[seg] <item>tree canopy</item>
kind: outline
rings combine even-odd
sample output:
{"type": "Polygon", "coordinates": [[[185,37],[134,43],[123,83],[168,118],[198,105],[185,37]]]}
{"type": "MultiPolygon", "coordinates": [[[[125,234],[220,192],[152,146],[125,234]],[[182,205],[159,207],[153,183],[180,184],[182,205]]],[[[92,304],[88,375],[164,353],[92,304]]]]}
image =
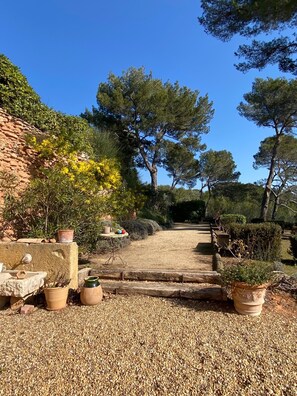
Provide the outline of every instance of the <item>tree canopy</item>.
{"type": "MultiPolygon", "coordinates": [[[[292,194],[290,194],[296,190],[297,182],[297,140],[294,136],[284,135],[281,140],[278,149],[275,164],[275,168],[272,183],[272,187],[271,191],[274,197],[274,203],[271,218],[272,216],[273,221],[276,217],[277,212],[280,205],[284,206],[291,210],[290,201],[292,194]]],[[[254,156],[255,161],[254,166],[256,169],[260,167],[270,168],[272,153],[276,137],[268,137],[261,142],[258,152],[254,156]]]]}
{"type": "Polygon", "coordinates": [[[257,126],[268,127],[273,129],[275,134],[274,143],[271,149],[271,156],[269,168],[269,174],[266,183],[262,202],[260,218],[267,219],[268,209],[270,199],[271,189],[279,147],[283,136],[288,135],[293,133],[297,127],[297,81],[293,80],[289,81],[281,78],[275,79],[269,78],[265,80],[257,78],[253,84],[252,91],[244,95],[245,103],[241,102],[238,108],[240,114],[249,120],[255,122],[257,126]]]}
{"type": "Polygon", "coordinates": [[[152,190],[156,192],[158,185],[157,177],[158,166],[162,166],[164,146],[168,140],[178,144],[184,139],[191,139],[191,145],[198,149],[200,145],[200,134],[209,132],[209,123],[213,115],[212,103],[208,99],[207,95],[200,97],[198,91],[192,91],[186,87],[181,87],[177,82],[173,84],[169,82],[164,83],[159,79],[154,79],[152,73],[146,74],[143,68],[130,68],[119,77],[110,74],[107,82],[99,85],[97,96],[98,109],[93,109],[91,116],[89,111],[88,117],[94,123],[96,119],[110,126],[114,132],[118,135],[119,141],[131,151],[137,165],[147,169],[150,173],[152,190]]]}
{"type": "Polygon", "coordinates": [[[171,188],[174,189],[178,185],[187,186],[191,188],[195,186],[196,183],[199,176],[200,168],[199,161],[195,158],[193,153],[186,146],[168,141],[165,146],[165,149],[163,165],[167,172],[168,172],[168,176],[172,177],[172,181],[171,188]]]}
{"type": "Polygon", "coordinates": [[[208,197],[208,203],[210,199],[213,188],[219,184],[233,181],[237,181],[240,175],[240,172],[235,172],[236,166],[231,153],[227,150],[223,150],[219,151],[209,150],[209,151],[202,153],[200,157],[200,175],[199,179],[201,180],[201,191],[205,188],[207,188],[209,196],[208,197]]]}
{"type": "MultiPolygon", "coordinates": [[[[216,0],[202,0],[201,5],[203,12],[202,16],[198,18],[200,23],[204,26],[206,32],[224,41],[230,40],[234,35],[238,34],[247,37],[257,36],[262,33],[268,34],[274,32],[279,32],[285,29],[292,28],[296,28],[297,22],[297,4],[296,0],[216,0]]],[[[296,58],[297,46],[297,37],[293,29],[292,34],[285,35],[275,38],[269,41],[263,41],[253,40],[251,44],[241,45],[235,55],[245,58],[245,62],[239,63],[236,67],[242,71],[246,71],[252,68],[263,69],[266,65],[276,63],[281,71],[291,73],[297,76],[297,62],[296,58]]]]}

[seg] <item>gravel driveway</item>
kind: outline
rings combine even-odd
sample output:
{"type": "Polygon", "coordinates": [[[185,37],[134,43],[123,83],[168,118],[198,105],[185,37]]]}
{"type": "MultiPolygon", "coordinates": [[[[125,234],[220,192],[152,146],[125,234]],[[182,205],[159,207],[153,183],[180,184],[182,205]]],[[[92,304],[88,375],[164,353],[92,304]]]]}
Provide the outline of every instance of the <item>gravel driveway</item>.
{"type": "MultiPolygon", "coordinates": [[[[112,265],[108,265],[108,268],[117,268],[121,267],[136,268],[150,268],[183,270],[212,271],[212,253],[210,228],[209,224],[176,223],[172,229],[160,231],[144,240],[136,241],[132,241],[131,245],[127,246],[119,252],[126,265],[123,265],[120,260],[116,260],[112,265]]],[[[109,255],[96,255],[91,260],[92,264],[99,268],[107,268],[104,264],[109,255]]]]}
{"type": "Polygon", "coordinates": [[[0,318],[1,328],[0,351],[0,395],[7,396],[74,396],[78,395],[127,396],[159,395],[170,396],[195,395],[199,396],[226,395],[243,396],[247,395],[264,396],[270,395],[297,396],[297,352],[296,347],[297,317],[283,312],[275,312],[266,308],[260,317],[254,318],[237,315],[228,303],[211,303],[195,301],[162,299],[138,296],[130,297],[116,296],[94,307],[71,306],[60,312],[49,312],[41,308],[31,315],[8,315],[9,311],[1,311],[0,318]]]}

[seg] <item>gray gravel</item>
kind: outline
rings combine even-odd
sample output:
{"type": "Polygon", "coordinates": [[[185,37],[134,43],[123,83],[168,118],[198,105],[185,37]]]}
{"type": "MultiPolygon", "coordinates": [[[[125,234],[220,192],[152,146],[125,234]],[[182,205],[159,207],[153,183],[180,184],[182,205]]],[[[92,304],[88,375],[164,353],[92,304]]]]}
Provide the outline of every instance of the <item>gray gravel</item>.
{"type": "Polygon", "coordinates": [[[79,395],[127,396],[160,395],[168,396],[197,395],[201,396],[222,395],[266,395],[297,396],[297,354],[296,345],[297,323],[296,316],[280,314],[266,309],[260,317],[254,318],[237,315],[231,305],[184,300],[171,300],[138,296],[132,297],[116,296],[94,307],[72,306],[58,312],[49,312],[41,308],[31,315],[8,315],[8,310],[0,313],[1,334],[0,347],[0,395],[8,396],[79,395]]]}

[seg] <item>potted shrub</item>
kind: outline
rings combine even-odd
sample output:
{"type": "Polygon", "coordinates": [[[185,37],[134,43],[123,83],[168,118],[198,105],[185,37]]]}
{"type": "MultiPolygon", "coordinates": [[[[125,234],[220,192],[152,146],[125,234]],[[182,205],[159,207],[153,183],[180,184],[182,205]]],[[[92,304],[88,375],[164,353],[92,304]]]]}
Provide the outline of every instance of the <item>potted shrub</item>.
{"type": "Polygon", "coordinates": [[[220,270],[221,280],[224,285],[231,287],[231,291],[234,302],[235,310],[241,314],[253,316],[257,316],[261,314],[267,287],[270,283],[274,274],[274,265],[266,262],[244,261],[233,265],[229,265],[220,270]]]}
{"type": "Polygon", "coordinates": [[[59,310],[65,308],[67,304],[67,300],[69,288],[69,286],[71,279],[67,278],[63,275],[58,274],[54,280],[46,280],[44,286],[44,291],[46,302],[46,310],[59,310]]]}

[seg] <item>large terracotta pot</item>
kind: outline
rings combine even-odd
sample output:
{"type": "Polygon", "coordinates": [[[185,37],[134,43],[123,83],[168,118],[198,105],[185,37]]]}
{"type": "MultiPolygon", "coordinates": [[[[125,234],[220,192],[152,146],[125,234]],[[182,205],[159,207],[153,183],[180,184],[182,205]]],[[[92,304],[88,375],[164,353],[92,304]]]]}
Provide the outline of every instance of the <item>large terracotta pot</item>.
{"type": "Polygon", "coordinates": [[[44,290],[46,301],[47,306],[46,307],[47,310],[53,310],[53,311],[62,309],[66,307],[67,303],[68,292],[69,288],[67,287],[54,287],[52,288],[45,288],[44,290]]]}
{"type": "Polygon", "coordinates": [[[62,230],[58,230],[58,241],[61,243],[69,243],[73,242],[74,234],[74,230],[72,229],[64,229],[62,230]]]}
{"type": "Polygon", "coordinates": [[[89,305],[87,306],[96,305],[102,301],[103,295],[103,293],[101,285],[99,285],[95,287],[84,287],[84,285],[81,289],[80,296],[81,303],[84,305],[89,305]]]}
{"type": "Polygon", "coordinates": [[[239,313],[244,315],[257,316],[261,314],[262,308],[265,301],[264,299],[266,294],[267,284],[252,286],[242,282],[238,282],[233,284],[232,289],[232,298],[233,296],[235,310],[239,313]]]}

